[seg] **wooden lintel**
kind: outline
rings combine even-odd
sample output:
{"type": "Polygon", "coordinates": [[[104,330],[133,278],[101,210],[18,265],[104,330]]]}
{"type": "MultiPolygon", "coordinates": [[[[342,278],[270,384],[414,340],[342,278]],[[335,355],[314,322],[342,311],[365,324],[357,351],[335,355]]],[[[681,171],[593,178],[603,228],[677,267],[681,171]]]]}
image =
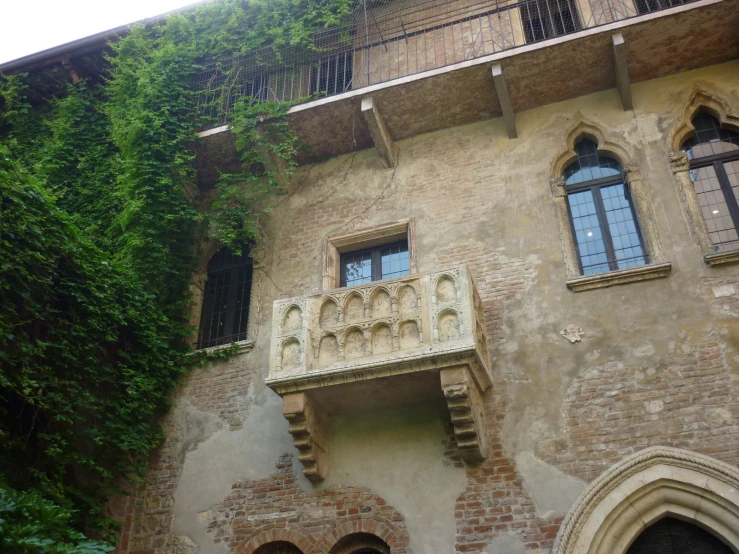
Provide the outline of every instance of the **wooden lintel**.
{"type": "Polygon", "coordinates": [[[395,166],[395,158],[394,147],[392,139],[372,97],[368,96],[361,99],[361,111],[366,121],[374,144],[386,169],[395,166]]]}
{"type": "Polygon", "coordinates": [[[624,110],[632,110],[633,106],[628,69],[625,40],[621,33],[615,33],[612,38],[614,53],[616,77],[617,88],[621,99],[622,105],[624,110]]]}

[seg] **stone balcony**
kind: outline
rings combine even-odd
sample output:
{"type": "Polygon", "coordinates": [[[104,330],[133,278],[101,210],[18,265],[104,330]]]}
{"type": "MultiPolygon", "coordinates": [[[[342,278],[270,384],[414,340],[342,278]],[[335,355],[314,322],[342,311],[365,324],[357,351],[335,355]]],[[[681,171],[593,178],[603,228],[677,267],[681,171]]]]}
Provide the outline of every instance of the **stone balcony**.
{"type": "Polygon", "coordinates": [[[270,369],[266,384],[283,397],[285,414],[306,475],[313,480],[323,479],[327,475],[330,458],[329,429],[331,414],[378,409],[443,397],[449,409],[461,455],[469,462],[484,459],[487,450],[481,394],[492,385],[482,306],[472,278],[464,265],[448,269],[274,301],[270,369]]]}

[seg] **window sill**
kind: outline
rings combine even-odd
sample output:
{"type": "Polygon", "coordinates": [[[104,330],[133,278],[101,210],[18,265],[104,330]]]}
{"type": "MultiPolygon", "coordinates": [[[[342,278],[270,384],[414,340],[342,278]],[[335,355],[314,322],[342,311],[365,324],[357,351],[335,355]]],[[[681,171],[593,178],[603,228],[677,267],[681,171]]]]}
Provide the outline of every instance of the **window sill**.
{"type": "Polygon", "coordinates": [[[671,267],[671,262],[663,262],[644,265],[638,267],[585,276],[580,276],[566,280],[567,287],[574,292],[577,292],[599,288],[603,288],[633,282],[665,277],[669,274],[671,267]]]}
{"type": "Polygon", "coordinates": [[[254,340],[248,339],[233,343],[229,343],[211,347],[196,350],[195,353],[199,353],[210,354],[218,352],[223,350],[227,350],[231,349],[233,345],[236,345],[237,349],[235,353],[239,354],[251,351],[254,347],[254,340]]]}
{"type": "Polygon", "coordinates": [[[707,265],[712,267],[715,266],[733,263],[739,261],[739,250],[731,250],[733,251],[717,252],[713,253],[704,255],[704,260],[707,265]]]}

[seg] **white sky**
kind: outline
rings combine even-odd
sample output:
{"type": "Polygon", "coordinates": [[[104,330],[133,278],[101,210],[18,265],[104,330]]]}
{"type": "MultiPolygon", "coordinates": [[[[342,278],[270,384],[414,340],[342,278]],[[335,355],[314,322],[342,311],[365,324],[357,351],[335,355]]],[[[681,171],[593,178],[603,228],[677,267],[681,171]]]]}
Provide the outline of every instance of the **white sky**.
{"type": "Polygon", "coordinates": [[[0,0],[0,63],[9,61],[84,37],[129,23],[168,12],[181,7],[193,4],[196,0],[0,0]]]}

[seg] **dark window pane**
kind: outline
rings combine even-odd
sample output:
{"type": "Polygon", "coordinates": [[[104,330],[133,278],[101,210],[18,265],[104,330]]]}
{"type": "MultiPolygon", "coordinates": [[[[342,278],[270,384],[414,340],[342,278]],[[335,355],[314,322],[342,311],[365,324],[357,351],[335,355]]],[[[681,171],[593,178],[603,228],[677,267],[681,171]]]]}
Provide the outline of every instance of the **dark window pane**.
{"type": "Polygon", "coordinates": [[[636,7],[639,14],[649,13],[685,4],[695,0],[635,0],[636,7]]]}
{"type": "Polygon", "coordinates": [[[575,146],[577,156],[577,160],[568,166],[564,172],[565,181],[566,185],[573,185],[608,177],[620,176],[622,172],[622,166],[615,160],[609,157],[597,154],[597,146],[595,142],[587,139],[582,139],[575,146]]]}
{"type": "Polygon", "coordinates": [[[584,275],[607,272],[609,268],[605,245],[597,216],[592,190],[583,191],[569,194],[567,198],[570,206],[575,237],[582,269],[584,275]]]}
{"type": "MultiPolygon", "coordinates": [[[[739,238],[717,175],[713,165],[690,170],[690,174],[693,181],[696,193],[712,244],[719,250],[730,250],[739,247],[739,238]]],[[[734,170],[733,166],[736,162],[724,165],[728,174],[729,169],[734,170]],[[732,168],[727,168],[730,164],[732,168]]],[[[732,175],[736,180],[736,173],[732,175]]],[[[731,189],[736,191],[735,186],[731,189]]]]}
{"type": "Polygon", "coordinates": [[[683,144],[683,148],[686,152],[689,159],[692,159],[721,154],[734,152],[739,153],[739,133],[731,130],[721,128],[717,119],[710,115],[705,113],[699,113],[692,121],[695,128],[695,134],[683,144]]]}
{"type": "Polygon", "coordinates": [[[198,344],[198,348],[204,348],[247,339],[248,316],[252,274],[252,263],[250,257],[234,255],[225,248],[213,256],[208,266],[208,278],[205,286],[198,344]]]}
{"type": "Polygon", "coordinates": [[[391,279],[403,276],[408,275],[410,270],[408,248],[407,243],[405,243],[383,248],[381,251],[381,279],[391,279]]]}
{"type": "Polygon", "coordinates": [[[344,265],[345,277],[345,286],[351,286],[371,282],[372,278],[372,263],[371,252],[342,255],[342,264],[344,265]]]}
{"type": "Polygon", "coordinates": [[[603,201],[606,218],[608,224],[618,269],[623,269],[646,264],[646,262],[640,238],[633,215],[631,204],[625,185],[621,183],[613,186],[601,187],[600,192],[603,201]]]}

